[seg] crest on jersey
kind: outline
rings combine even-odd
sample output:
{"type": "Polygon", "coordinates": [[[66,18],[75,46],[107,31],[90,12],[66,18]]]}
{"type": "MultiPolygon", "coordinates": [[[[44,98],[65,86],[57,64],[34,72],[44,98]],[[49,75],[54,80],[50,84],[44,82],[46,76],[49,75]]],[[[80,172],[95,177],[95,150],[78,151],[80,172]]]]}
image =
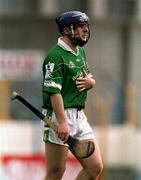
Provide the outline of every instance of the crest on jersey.
{"type": "Polygon", "coordinates": [[[71,61],[69,61],[69,68],[74,68],[75,66],[75,64],[71,61]]]}

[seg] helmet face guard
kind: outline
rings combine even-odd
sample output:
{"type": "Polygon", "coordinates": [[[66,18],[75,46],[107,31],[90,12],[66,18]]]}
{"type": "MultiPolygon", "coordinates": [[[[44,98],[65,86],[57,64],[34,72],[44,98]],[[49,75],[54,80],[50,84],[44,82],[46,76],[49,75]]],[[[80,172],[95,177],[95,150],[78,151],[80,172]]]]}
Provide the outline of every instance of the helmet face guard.
{"type": "MultiPolygon", "coordinates": [[[[71,29],[72,29],[70,34],[67,35],[75,44],[81,47],[85,45],[88,41],[90,37],[90,33],[89,26],[87,23],[84,23],[88,25],[88,33],[86,34],[88,34],[86,38],[84,39],[81,38],[79,34],[75,35],[73,30],[77,29],[76,28],[76,26],[73,27],[72,25],[71,29]]],[[[79,24],[78,25],[79,27],[79,24]]]]}
{"type": "Polygon", "coordinates": [[[88,42],[90,35],[90,31],[89,29],[89,34],[87,39],[85,40],[83,40],[79,37],[74,35],[74,31],[79,23],[84,23],[89,24],[89,18],[86,14],[79,11],[69,11],[71,12],[66,12],[61,14],[61,15],[56,18],[56,22],[58,26],[58,31],[59,29],[60,34],[64,35],[63,30],[65,27],[69,27],[71,33],[67,35],[72,41],[76,43],[76,45],[82,46],[88,42]]]}

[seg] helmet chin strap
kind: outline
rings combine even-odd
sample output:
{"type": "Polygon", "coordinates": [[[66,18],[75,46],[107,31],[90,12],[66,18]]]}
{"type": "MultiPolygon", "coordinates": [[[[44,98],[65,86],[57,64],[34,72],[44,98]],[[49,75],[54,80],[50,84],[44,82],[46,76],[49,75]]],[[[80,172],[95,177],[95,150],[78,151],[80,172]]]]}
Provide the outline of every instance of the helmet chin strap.
{"type": "Polygon", "coordinates": [[[68,37],[77,45],[81,47],[85,45],[88,41],[90,37],[90,33],[89,31],[89,35],[87,39],[86,40],[86,41],[81,39],[80,37],[76,37],[74,34],[74,27],[72,24],[70,27],[71,34],[67,34],[68,37]]]}

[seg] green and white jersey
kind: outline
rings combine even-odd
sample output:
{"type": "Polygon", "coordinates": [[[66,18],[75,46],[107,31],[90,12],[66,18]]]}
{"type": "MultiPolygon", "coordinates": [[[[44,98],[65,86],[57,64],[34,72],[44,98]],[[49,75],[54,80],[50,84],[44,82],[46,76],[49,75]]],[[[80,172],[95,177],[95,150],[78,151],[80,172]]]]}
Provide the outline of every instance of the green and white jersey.
{"type": "Polygon", "coordinates": [[[87,94],[87,90],[80,92],[78,90],[76,86],[76,79],[83,76],[82,69],[85,69],[86,72],[91,75],[87,66],[86,62],[85,53],[82,47],[77,47],[77,53],[73,52],[68,45],[61,40],[61,38],[58,39],[58,44],[55,45],[48,53],[48,54],[45,59],[43,65],[43,82],[42,86],[43,104],[43,108],[50,109],[52,109],[50,98],[50,94],[54,93],[61,94],[63,99],[64,104],[64,108],[75,108],[80,107],[84,108],[85,106],[85,102],[87,94]]]}

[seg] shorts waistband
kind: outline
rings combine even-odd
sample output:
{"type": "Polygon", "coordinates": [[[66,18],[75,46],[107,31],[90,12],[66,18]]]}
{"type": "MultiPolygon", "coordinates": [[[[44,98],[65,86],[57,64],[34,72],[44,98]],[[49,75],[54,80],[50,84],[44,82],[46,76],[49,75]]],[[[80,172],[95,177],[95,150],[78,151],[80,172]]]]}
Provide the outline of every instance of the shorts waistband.
{"type": "Polygon", "coordinates": [[[80,111],[84,109],[84,107],[67,107],[69,108],[65,108],[65,110],[70,109],[74,109],[78,111],[80,111]]]}
{"type": "Polygon", "coordinates": [[[76,111],[80,111],[84,108],[80,107],[75,108],[78,110],[76,111]]]}

